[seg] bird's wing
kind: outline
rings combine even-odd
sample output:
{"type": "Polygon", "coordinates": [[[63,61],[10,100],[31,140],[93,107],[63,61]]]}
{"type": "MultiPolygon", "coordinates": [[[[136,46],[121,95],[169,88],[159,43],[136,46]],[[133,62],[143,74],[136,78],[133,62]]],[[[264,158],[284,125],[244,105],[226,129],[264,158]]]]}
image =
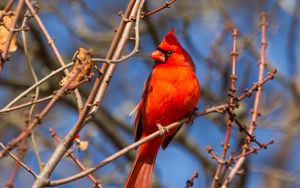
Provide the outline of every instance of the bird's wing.
{"type": "Polygon", "coordinates": [[[151,78],[151,74],[150,74],[146,81],[144,85],[144,89],[142,97],[139,103],[136,108],[135,108],[133,113],[136,113],[136,117],[134,125],[134,141],[138,141],[141,137],[142,129],[142,115],[145,108],[147,102],[148,92],[149,85],[151,78]]]}

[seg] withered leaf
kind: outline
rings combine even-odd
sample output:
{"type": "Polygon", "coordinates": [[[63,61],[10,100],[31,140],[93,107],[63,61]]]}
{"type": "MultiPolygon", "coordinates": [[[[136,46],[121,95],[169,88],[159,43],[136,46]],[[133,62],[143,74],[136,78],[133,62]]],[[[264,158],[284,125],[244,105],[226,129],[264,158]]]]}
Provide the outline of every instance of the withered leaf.
{"type": "Polygon", "coordinates": [[[85,140],[81,140],[78,138],[75,139],[76,146],[79,150],[84,151],[86,151],[88,149],[89,143],[89,142],[85,140]]]}
{"type": "Polygon", "coordinates": [[[78,145],[78,146],[80,149],[80,150],[84,151],[88,149],[89,143],[88,141],[80,141],[78,145]]]}
{"type": "Polygon", "coordinates": [[[60,85],[63,86],[70,81],[71,82],[67,87],[68,90],[73,90],[77,88],[77,87],[88,79],[92,77],[92,71],[93,63],[91,59],[92,55],[92,50],[86,50],[83,48],[79,48],[79,49],[74,55],[73,60],[74,64],[72,69],[67,76],[63,78],[60,82],[60,85]],[[71,80],[74,76],[76,77],[72,80],[72,82],[71,80]],[[78,71],[78,70],[80,70],[79,74],[78,71]],[[77,73],[77,76],[75,76],[76,75],[77,73]],[[83,68],[82,66],[83,64],[83,68]]]}
{"type": "MultiPolygon", "coordinates": [[[[12,26],[14,17],[14,15],[4,15],[0,24],[0,53],[1,51],[3,52],[4,50],[8,35],[9,35],[9,30],[12,26]]],[[[16,37],[17,36],[13,36],[11,43],[9,47],[8,52],[13,52],[17,50],[16,37]]],[[[4,11],[0,11],[1,14],[4,11]]]]}

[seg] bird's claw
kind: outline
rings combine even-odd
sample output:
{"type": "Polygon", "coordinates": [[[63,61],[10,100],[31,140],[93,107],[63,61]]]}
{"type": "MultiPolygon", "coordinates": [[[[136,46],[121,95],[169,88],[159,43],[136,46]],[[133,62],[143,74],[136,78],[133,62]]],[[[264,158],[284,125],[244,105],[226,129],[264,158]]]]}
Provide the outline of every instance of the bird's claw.
{"type": "Polygon", "coordinates": [[[161,136],[162,136],[169,132],[169,130],[160,124],[158,124],[156,125],[159,131],[161,136]]]}
{"type": "Polygon", "coordinates": [[[197,115],[198,108],[194,108],[192,112],[189,114],[187,124],[193,124],[193,121],[196,119],[197,115]]]}

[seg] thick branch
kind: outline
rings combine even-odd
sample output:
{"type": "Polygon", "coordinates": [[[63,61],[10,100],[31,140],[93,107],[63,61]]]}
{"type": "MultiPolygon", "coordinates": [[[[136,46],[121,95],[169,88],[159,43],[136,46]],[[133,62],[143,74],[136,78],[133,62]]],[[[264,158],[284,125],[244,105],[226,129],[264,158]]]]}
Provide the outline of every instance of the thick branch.
{"type": "MultiPolygon", "coordinates": [[[[87,115],[93,105],[94,100],[97,92],[102,82],[107,82],[107,80],[102,80],[102,71],[107,71],[106,70],[99,70],[100,74],[96,80],[94,84],[91,92],[83,109],[80,113],[77,121],[72,129],[68,134],[58,146],[48,161],[35,182],[33,186],[35,188],[42,187],[48,184],[48,178],[56,166],[69,148],[71,147],[75,137],[80,131],[82,129],[86,122],[87,115]]],[[[125,24],[125,29],[128,23],[130,27],[127,32],[121,30],[114,36],[116,44],[111,44],[119,46],[115,50],[113,46],[111,53],[114,54],[117,52],[120,53],[124,47],[127,41],[130,28],[131,30],[132,23],[127,21],[125,22],[124,17],[121,23],[125,24]]],[[[138,0],[137,1],[131,0],[126,11],[130,17],[136,17],[139,10],[143,4],[138,0]]],[[[108,64],[105,64],[104,67],[108,64]]]]}

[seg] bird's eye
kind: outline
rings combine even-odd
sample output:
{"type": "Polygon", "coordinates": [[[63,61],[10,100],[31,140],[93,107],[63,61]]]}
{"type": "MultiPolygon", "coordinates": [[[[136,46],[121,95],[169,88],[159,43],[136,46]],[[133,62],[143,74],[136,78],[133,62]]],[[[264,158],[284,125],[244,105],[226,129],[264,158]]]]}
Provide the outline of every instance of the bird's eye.
{"type": "Polygon", "coordinates": [[[165,50],[159,47],[158,46],[157,50],[163,53],[166,58],[168,58],[173,52],[170,50],[165,50]]]}
{"type": "Polygon", "coordinates": [[[169,49],[167,52],[168,55],[171,55],[172,53],[171,49],[170,51],[169,49]]]}

